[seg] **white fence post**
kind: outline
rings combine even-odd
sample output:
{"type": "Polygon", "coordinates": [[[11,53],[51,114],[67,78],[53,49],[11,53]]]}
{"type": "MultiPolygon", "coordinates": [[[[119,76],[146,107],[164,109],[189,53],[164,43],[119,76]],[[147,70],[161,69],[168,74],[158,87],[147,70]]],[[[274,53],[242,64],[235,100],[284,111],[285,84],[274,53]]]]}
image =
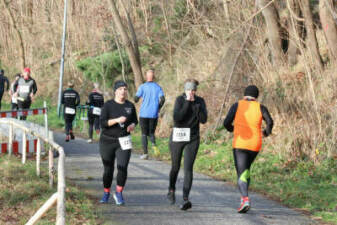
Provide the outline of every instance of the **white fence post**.
{"type": "Polygon", "coordinates": [[[44,118],[45,128],[46,138],[49,138],[48,123],[48,116],[47,111],[48,113],[47,109],[47,105],[45,100],[44,102],[44,106],[45,110],[44,118]]]}
{"type": "Polygon", "coordinates": [[[39,178],[40,176],[40,168],[41,152],[41,140],[39,137],[37,140],[37,147],[36,162],[36,173],[39,178]]]}
{"type": "Polygon", "coordinates": [[[12,123],[9,123],[9,143],[8,152],[9,156],[12,154],[13,150],[13,140],[14,136],[13,131],[13,127],[12,123]]]}
{"type": "Polygon", "coordinates": [[[58,192],[57,211],[57,215],[56,224],[59,225],[65,225],[65,186],[66,188],[65,179],[65,174],[64,167],[65,159],[65,155],[64,151],[62,147],[60,147],[57,149],[59,153],[58,166],[58,192]]]}
{"type": "Polygon", "coordinates": [[[26,149],[27,143],[27,136],[26,131],[23,131],[22,144],[22,164],[25,164],[26,160],[26,151],[27,147],[26,149]]]}
{"type": "Polygon", "coordinates": [[[54,173],[53,175],[54,169],[54,165],[53,150],[51,146],[49,149],[49,184],[50,188],[52,188],[54,183],[54,173]]]}

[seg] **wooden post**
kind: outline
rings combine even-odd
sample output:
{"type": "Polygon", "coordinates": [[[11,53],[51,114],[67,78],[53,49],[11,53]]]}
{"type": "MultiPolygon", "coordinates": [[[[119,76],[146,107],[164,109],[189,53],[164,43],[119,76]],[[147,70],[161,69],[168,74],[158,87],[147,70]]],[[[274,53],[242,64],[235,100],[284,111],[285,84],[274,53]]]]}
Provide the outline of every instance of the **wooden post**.
{"type": "Polygon", "coordinates": [[[27,225],[32,225],[36,224],[39,219],[56,203],[58,197],[58,193],[54,193],[43,205],[26,224],[27,225]]]}
{"type": "Polygon", "coordinates": [[[58,194],[57,209],[57,213],[56,224],[59,225],[65,225],[65,186],[66,188],[65,179],[65,174],[64,167],[65,159],[65,155],[64,151],[62,147],[60,147],[57,149],[59,153],[58,166],[58,194]]]}
{"type": "Polygon", "coordinates": [[[46,111],[44,115],[44,119],[45,127],[46,138],[50,137],[49,136],[49,135],[48,131],[49,133],[48,128],[48,114],[46,101],[44,101],[44,107],[46,111]]]}
{"type": "Polygon", "coordinates": [[[10,121],[9,126],[9,143],[8,152],[9,156],[11,156],[13,149],[13,136],[14,138],[13,130],[13,125],[10,121]]]}
{"type": "Polygon", "coordinates": [[[27,140],[27,136],[26,131],[23,131],[22,142],[22,164],[25,164],[26,160],[26,152],[27,140]]]}
{"type": "Polygon", "coordinates": [[[49,149],[49,184],[50,188],[52,188],[54,183],[54,174],[53,176],[54,166],[53,152],[53,148],[51,146],[49,149]]]}
{"type": "Polygon", "coordinates": [[[41,140],[39,137],[37,140],[37,147],[36,162],[36,173],[39,178],[40,176],[40,168],[41,152],[41,140]]]}

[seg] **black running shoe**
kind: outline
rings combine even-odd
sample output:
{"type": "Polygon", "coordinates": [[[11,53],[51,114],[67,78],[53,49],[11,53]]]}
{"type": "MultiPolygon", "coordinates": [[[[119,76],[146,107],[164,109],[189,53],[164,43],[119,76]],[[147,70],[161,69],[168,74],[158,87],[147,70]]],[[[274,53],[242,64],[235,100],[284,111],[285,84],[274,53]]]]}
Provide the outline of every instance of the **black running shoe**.
{"type": "Polygon", "coordinates": [[[184,200],[182,204],[180,205],[180,209],[183,210],[187,210],[191,208],[192,208],[192,203],[188,200],[184,200]]]}
{"type": "Polygon", "coordinates": [[[73,141],[75,138],[74,134],[71,132],[70,131],[70,136],[73,141]]]}
{"type": "Polygon", "coordinates": [[[170,204],[172,205],[175,204],[175,192],[173,191],[169,191],[167,195],[167,199],[168,199],[170,204]]]}

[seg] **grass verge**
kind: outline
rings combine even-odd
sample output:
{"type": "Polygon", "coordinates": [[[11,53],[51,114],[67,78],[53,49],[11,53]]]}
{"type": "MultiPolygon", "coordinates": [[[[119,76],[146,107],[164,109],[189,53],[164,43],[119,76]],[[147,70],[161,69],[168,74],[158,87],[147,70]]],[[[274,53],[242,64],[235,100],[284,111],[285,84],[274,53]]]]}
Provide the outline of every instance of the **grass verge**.
{"type": "MultiPolygon", "coordinates": [[[[41,169],[41,176],[39,179],[36,175],[35,162],[28,160],[25,165],[21,164],[20,159],[14,156],[10,157],[6,155],[0,155],[0,190],[2,190],[0,193],[0,224],[25,224],[34,214],[47,200],[52,194],[56,192],[56,188],[49,189],[48,178],[48,169],[43,167],[41,169]]],[[[66,191],[66,214],[67,224],[99,224],[97,213],[93,204],[85,192],[81,191],[77,186],[68,184],[66,191]]],[[[55,224],[56,212],[56,205],[47,212],[47,213],[37,224],[55,224]]]]}

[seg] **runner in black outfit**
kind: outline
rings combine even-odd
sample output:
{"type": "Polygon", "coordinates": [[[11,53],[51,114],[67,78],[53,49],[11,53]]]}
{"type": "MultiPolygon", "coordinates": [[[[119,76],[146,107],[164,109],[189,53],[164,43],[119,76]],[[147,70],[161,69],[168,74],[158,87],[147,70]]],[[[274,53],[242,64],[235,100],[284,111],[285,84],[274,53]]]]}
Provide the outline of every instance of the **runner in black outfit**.
{"type": "Polygon", "coordinates": [[[114,198],[117,205],[123,205],[124,201],[122,193],[127,179],[127,169],[131,154],[132,145],[130,132],[132,132],[137,124],[138,123],[136,110],[134,104],[127,100],[127,84],[122,81],[116,81],[114,85],[115,98],[105,103],[102,110],[100,122],[102,127],[102,131],[99,144],[100,152],[104,168],[103,179],[104,193],[100,203],[107,203],[110,196],[110,189],[112,184],[114,169],[115,158],[117,158],[117,180],[116,191],[114,194],[114,198]]]}
{"type": "Polygon", "coordinates": [[[89,105],[88,115],[89,129],[89,136],[88,143],[91,143],[93,138],[93,129],[95,126],[95,129],[98,136],[100,132],[100,121],[99,121],[101,113],[101,108],[103,107],[104,103],[104,98],[103,96],[98,89],[98,83],[97,85],[95,82],[93,91],[89,94],[89,98],[87,104],[88,105],[89,105]]]}
{"type": "Polygon", "coordinates": [[[1,109],[1,103],[4,91],[5,91],[5,82],[7,85],[7,92],[9,89],[9,82],[7,78],[7,77],[4,76],[4,70],[2,69],[0,69],[0,111],[1,109]]]}
{"type": "Polygon", "coordinates": [[[74,84],[71,80],[68,84],[68,89],[67,89],[63,92],[62,97],[61,104],[64,104],[64,113],[65,127],[66,137],[65,141],[67,142],[71,139],[75,139],[75,137],[72,130],[72,124],[74,119],[76,115],[76,108],[80,103],[80,97],[78,93],[73,89],[74,85],[74,84]]]}
{"type": "MultiPolygon", "coordinates": [[[[31,72],[30,68],[26,67],[23,71],[22,76],[15,83],[12,90],[16,90],[16,93],[13,95],[18,98],[17,99],[18,108],[21,109],[29,109],[36,93],[37,91],[37,86],[35,80],[30,76],[31,72]]],[[[20,120],[26,120],[27,116],[20,116],[20,120]]]]}
{"type": "Polygon", "coordinates": [[[169,191],[167,197],[171,204],[175,204],[175,186],[180,167],[183,151],[185,148],[184,159],[184,174],[183,197],[183,202],[179,209],[186,210],[193,206],[189,200],[189,195],[192,184],[193,176],[193,166],[198,150],[200,141],[199,128],[199,123],[206,123],[207,119],[207,111],[204,99],[195,95],[198,83],[198,81],[191,79],[186,80],[184,85],[185,93],[177,98],[175,102],[173,117],[174,121],[174,126],[169,145],[171,153],[172,167],[170,173],[169,191]]]}

